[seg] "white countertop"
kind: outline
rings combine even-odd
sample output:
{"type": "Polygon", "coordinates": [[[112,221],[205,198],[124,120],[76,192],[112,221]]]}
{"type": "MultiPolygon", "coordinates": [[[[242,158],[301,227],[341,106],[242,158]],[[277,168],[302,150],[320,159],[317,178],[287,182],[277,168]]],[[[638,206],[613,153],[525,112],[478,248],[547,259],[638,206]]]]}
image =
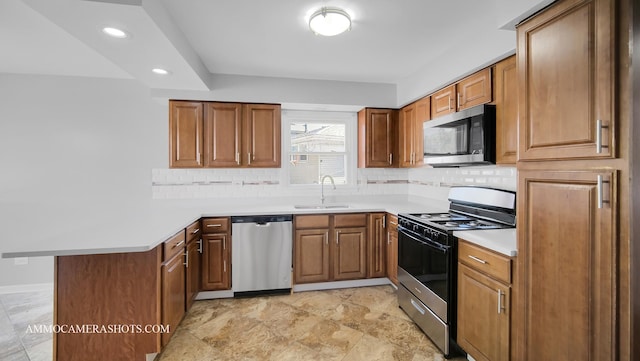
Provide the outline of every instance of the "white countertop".
{"type": "Polygon", "coordinates": [[[510,229],[484,230],[456,231],[453,233],[457,238],[465,240],[475,244],[492,250],[510,257],[513,257],[517,255],[517,247],[516,228],[510,229]]]}
{"type": "Polygon", "coordinates": [[[314,209],[296,209],[293,204],[312,204],[317,202],[291,199],[273,200],[242,200],[222,202],[216,199],[202,200],[152,200],[130,204],[119,201],[108,203],[92,203],[76,204],[62,208],[53,204],[44,207],[22,204],[12,205],[11,212],[6,212],[0,232],[0,239],[12,241],[3,241],[0,250],[3,258],[142,252],[150,250],[201,217],[249,215],[373,212],[405,213],[422,212],[441,212],[447,209],[448,203],[436,200],[422,199],[418,202],[412,202],[402,197],[393,197],[384,196],[354,198],[332,203],[348,204],[350,208],[314,209]]]}

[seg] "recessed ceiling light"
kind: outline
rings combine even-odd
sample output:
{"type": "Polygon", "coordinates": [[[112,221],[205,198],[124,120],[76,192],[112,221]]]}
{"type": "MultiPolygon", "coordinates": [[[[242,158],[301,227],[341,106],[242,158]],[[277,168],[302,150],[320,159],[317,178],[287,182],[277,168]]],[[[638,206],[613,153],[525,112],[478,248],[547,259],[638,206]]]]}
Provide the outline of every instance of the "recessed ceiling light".
{"type": "Polygon", "coordinates": [[[129,36],[130,35],[126,32],[120,29],[112,27],[105,27],[102,29],[103,33],[104,33],[112,37],[121,39],[128,38],[129,36]]]}
{"type": "Polygon", "coordinates": [[[316,35],[331,36],[340,34],[351,29],[351,17],[347,12],[339,8],[323,7],[312,14],[309,19],[309,27],[316,35]]]}
{"type": "Polygon", "coordinates": [[[155,68],[151,70],[153,71],[152,72],[159,75],[167,75],[171,73],[167,70],[160,68],[155,68]]]}

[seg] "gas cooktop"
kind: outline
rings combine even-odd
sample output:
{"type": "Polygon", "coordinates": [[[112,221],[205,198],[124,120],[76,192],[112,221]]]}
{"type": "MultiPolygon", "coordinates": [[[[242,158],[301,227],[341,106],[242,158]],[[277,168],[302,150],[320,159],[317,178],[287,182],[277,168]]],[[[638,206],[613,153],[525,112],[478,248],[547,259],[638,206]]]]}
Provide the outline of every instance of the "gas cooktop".
{"type": "Polygon", "coordinates": [[[480,230],[493,229],[512,228],[513,226],[481,219],[465,215],[452,212],[447,213],[421,213],[405,214],[404,216],[416,222],[426,226],[430,226],[448,231],[465,230],[480,230]]]}

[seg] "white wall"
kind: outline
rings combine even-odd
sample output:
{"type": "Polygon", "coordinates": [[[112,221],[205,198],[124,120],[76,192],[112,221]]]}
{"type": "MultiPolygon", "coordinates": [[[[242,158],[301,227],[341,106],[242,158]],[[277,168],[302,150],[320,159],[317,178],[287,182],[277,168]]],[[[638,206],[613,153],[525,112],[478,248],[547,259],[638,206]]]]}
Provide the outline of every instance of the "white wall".
{"type": "MultiPolygon", "coordinates": [[[[91,78],[0,74],[0,166],[0,235],[6,235],[9,228],[22,227],[24,237],[48,231],[37,227],[39,217],[54,217],[64,220],[65,213],[84,209],[88,212],[97,211],[106,204],[125,204],[138,200],[151,199],[150,177],[152,168],[168,166],[168,149],[167,104],[153,101],[148,89],[135,80],[112,80],[91,78]]],[[[15,266],[13,260],[0,259],[0,286],[15,284],[52,282],[52,257],[29,258],[29,265],[15,266]]],[[[21,240],[2,236],[0,245],[21,240]]]]}

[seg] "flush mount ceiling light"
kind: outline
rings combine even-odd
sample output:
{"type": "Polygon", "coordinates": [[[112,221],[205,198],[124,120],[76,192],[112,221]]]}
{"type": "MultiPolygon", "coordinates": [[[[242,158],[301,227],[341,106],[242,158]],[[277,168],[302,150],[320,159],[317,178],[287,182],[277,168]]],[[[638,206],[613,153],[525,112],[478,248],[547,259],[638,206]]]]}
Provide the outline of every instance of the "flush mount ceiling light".
{"type": "Polygon", "coordinates": [[[340,34],[351,29],[351,18],[347,12],[339,8],[323,7],[312,14],[309,19],[309,27],[316,35],[331,36],[340,34]]]}
{"type": "Polygon", "coordinates": [[[169,75],[170,73],[170,71],[160,68],[154,68],[153,67],[152,72],[159,75],[169,75]]]}
{"type": "Polygon", "coordinates": [[[112,37],[121,39],[128,38],[129,36],[130,35],[126,32],[120,29],[112,27],[105,27],[102,29],[103,33],[104,33],[112,37]]]}

